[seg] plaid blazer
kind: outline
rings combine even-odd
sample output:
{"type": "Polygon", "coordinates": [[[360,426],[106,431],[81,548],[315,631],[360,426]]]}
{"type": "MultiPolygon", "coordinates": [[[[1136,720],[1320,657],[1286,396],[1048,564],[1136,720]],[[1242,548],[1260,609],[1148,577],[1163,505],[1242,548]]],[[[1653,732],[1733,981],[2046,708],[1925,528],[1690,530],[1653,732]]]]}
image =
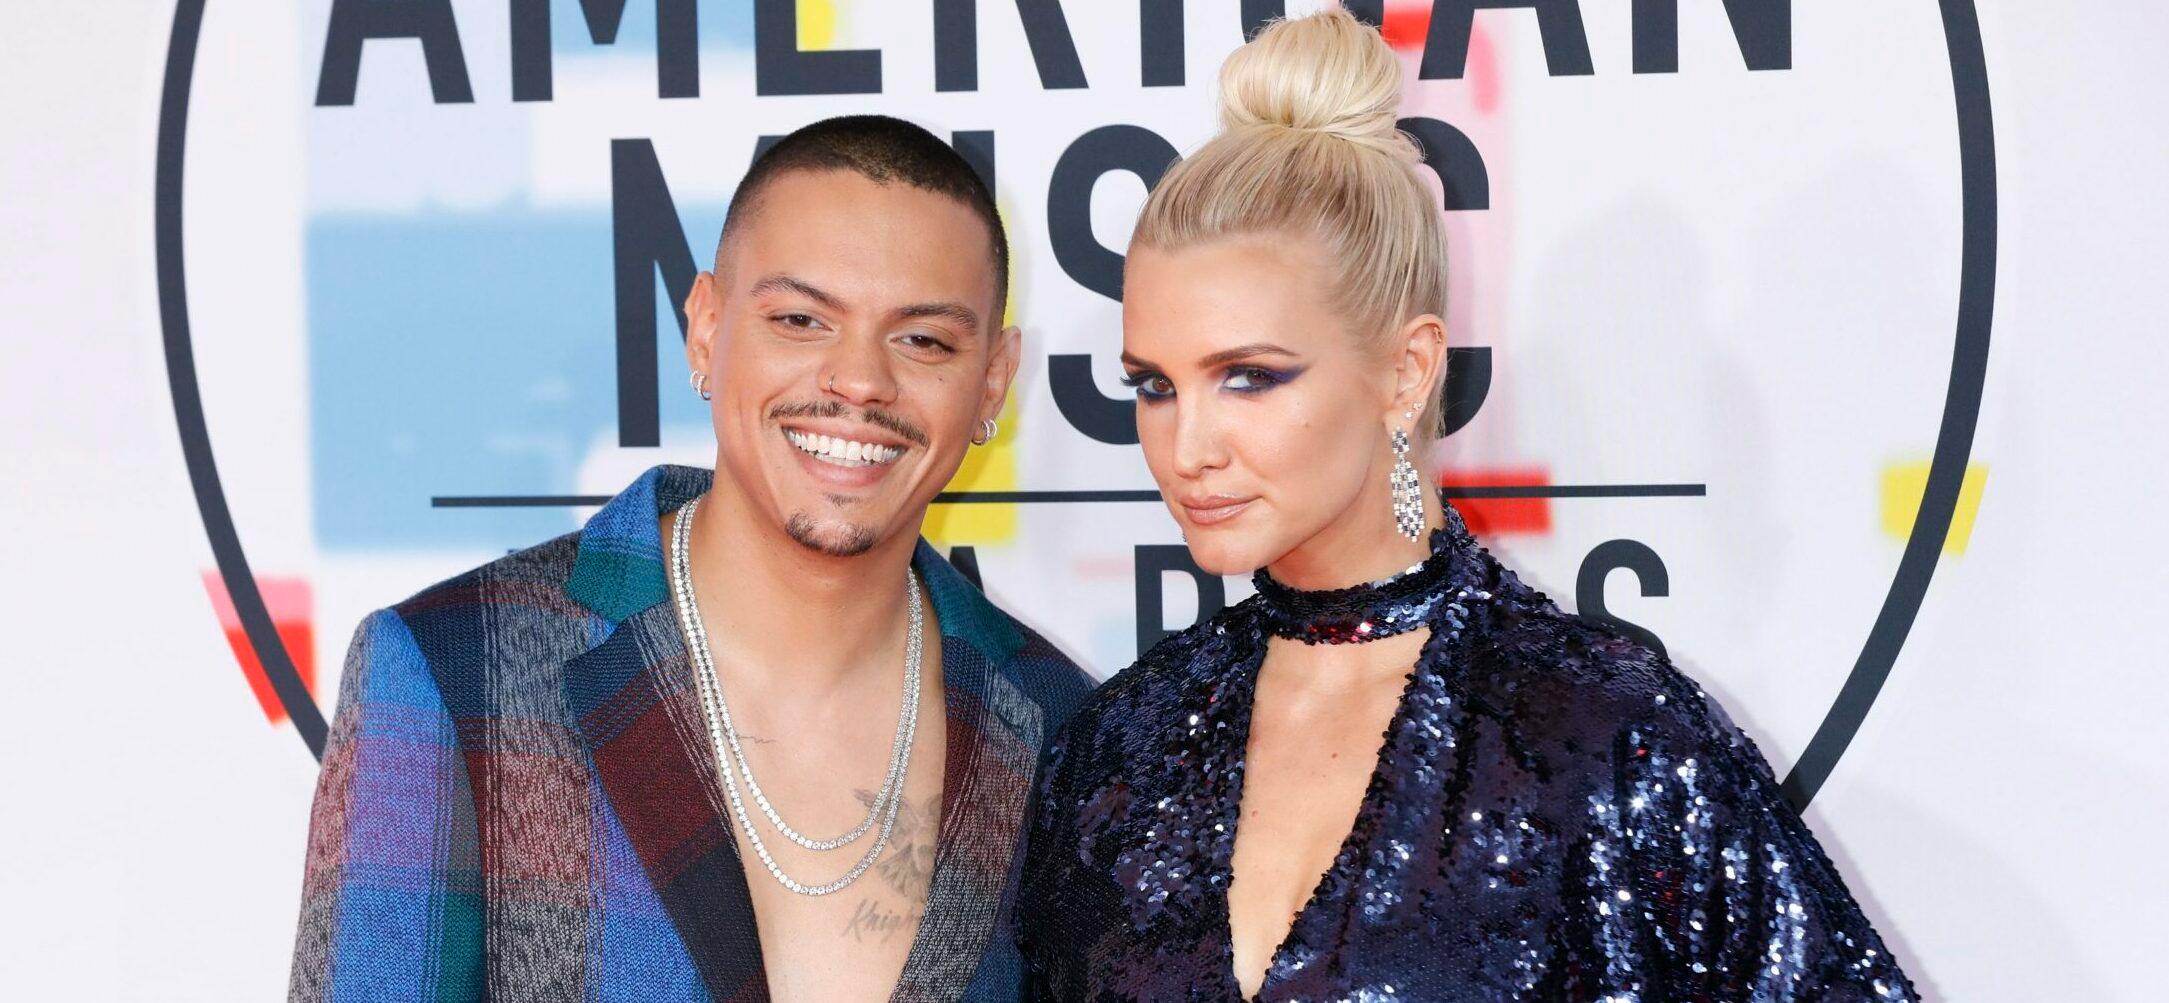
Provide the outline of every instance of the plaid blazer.
{"type": "MultiPolygon", "coordinates": [[[[753,912],[663,569],[657,517],[707,489],[713,475],[696,467],[655,466],[576,531],[449,579],[364,619],[349,649],[312,811],[290,1000],[761,1000],[768,994],[753,912]]],[[[1043,639],[1001,612],[922,540],[913,559],[938,612],[947,715],[946,770],[930,897],[893,999],[1017,999],[1022,971],[1011,928],[1028,800],[1042,748],[1088,692],[1091,680],[1043,639]]]]}

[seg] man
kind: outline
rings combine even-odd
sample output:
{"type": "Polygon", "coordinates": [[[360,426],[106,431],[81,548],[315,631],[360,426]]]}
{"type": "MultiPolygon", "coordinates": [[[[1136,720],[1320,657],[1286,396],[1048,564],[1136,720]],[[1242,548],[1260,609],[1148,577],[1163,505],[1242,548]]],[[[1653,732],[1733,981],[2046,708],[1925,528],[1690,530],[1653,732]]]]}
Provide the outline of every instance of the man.
{"type": "Polygon", "coordinates": [[[1019,360],[1019,331],[1001,325],[1009,255],[990,191],[958,155],[923,129],[887,117],[857,116],[815,123],[780,141],[757,161],[732,199],[714,263],[687,298],[689,384],[712,404],[717,470],[656,466],[572,533],[445,581],[365,620],[352,643],[313,813],[291,998],[318,999],[1015,999],[1021,975],[1008,921],[1028,799],[1041,749],[1089,689],[1089,679],[1042,639],[1000,612],[917,536],[926,509],[973,445],[988,440],[1019,360]]]}

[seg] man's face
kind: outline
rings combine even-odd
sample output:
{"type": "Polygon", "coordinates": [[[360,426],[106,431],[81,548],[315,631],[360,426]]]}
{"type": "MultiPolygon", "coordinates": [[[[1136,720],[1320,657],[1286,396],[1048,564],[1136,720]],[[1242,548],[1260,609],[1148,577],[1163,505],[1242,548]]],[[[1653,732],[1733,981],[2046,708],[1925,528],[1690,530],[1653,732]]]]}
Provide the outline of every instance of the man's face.
{"type": "Polygon", "coordinates": [[[901,537],[916,538],[927,505],[957,471],[980,420],[997,415],[1018,362],[1018,333],[992,316],[998,293],[988,227],[956,199],[903,184],[880,184],[851,171],[790,171],[770,179],[719,254],[715,273],[700,275],[687,302],[689,365],[708,376],[721,488],[737,493],[749,514],[768,518],[807,548],[838,556],[854,556],[901,537]]]}

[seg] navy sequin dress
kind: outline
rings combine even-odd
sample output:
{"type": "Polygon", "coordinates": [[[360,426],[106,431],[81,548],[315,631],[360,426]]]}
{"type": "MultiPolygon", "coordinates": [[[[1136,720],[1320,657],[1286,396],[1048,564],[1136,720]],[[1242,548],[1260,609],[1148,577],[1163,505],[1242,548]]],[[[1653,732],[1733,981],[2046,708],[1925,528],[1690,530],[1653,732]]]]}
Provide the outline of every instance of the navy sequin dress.
{"type": "Polygon", "coordinates": [[[1295,592],[1259,573],[1259,594],[1163,642],[1097,692],[1056,742],[1042,776],[1017,917],[1033,998],[1055,1000],[1236,1000],[1227,896],[1254,685],[1270,637],[1349,642],[1421,625],[1432,629],[1391,722],[1352,830],[1269,963],[1258,1000],[1585,1001],[1914,1000],[1914,991],[1752,745],[1709,697],[1659,656],[1604,625],[1564,613],[1478,546],[1449,506],[1427,562],[1389,580],[1334,592],[1295,592]]]}

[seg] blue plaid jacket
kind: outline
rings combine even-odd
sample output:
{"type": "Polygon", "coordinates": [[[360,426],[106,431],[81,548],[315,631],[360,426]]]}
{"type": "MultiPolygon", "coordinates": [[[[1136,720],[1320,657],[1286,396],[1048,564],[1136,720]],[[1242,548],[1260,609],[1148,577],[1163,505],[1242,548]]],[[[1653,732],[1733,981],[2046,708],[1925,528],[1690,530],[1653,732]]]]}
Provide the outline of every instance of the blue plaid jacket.
{"type": "MultiPolygon", "coordinates": [[[[313,807],[290,1000],[759,1000],[768,995],[746,878],[726,816],[664,570],[656,518],[707,489],[712,474],[696,467],[655,466],[576,531],[454,577],[364,619],[349,650],[313,807]]],[[[994,607],[924,541],[914,557],[939,617],[948,721],[944,791],[929,902],[893,999],[1017,999],[1021,974],[1010,918],[1020,870],[1027,804],[1043,747],[1091,688],[1089,678],[1044,640],[994,607]]]]}

